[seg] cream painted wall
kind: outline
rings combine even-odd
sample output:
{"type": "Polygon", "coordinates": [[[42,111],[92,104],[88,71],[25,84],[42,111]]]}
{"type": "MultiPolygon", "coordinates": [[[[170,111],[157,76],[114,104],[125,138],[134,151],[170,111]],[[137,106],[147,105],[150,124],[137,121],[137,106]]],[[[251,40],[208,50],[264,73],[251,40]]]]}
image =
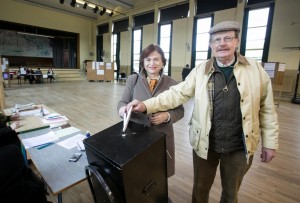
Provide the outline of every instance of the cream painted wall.
{"type": "Polygon", "coordinates": [[[126,32],[121,32],[120,37],[120,65],[123,66],[127,66],[129,67],[131,63],[131,41],[129,35],[129,31],[124,31],[126,32]]]}
{"type": "Polygon", "coordinates": [[[190,57],[191,47],[190,43],[187,38],[188,22],[188,18],[183,18],[185,19],[181,19],[173,21],[172,49],[171,64],[171,76],[176,80],[180,81],[182,80],[182,76],[181,75],[182,69],[186,64],[190,64],[190,57]],[[189,49],[188,50],[187,43],[189,47],[189,49]]]}
{"type": "Polygon", "coordinates": [[[108,63],[112,61],[111,56],[111,38],[109,33],[107,33],[103,35],[103,50],[105,51],[104,58],[104,62],[108,63]]]}
{"type": "Polygon", "coordinates": [[[79,33],[80,38],[79,48],[80,46],[80,58],[77,66],[82,68],[83,61],[87,59],[91,60],[95,60],[96,55],[95,52],[95,28],[95,24],[90,20],[66,14],[52,10],[46,9],[39,7],[33,6],[15,1],[9,0],[1,0],[0,13],[0,20],[18,23],[59,30],[77,33],[79,33]],[[90,56],[90,52],[92,52],[94,56],[90,56]]]}
{"type": "Polygon", "coordinates": [[[128,75],[130,74],[131,64],[131,39],[129,31],[125,31],[120,33],[120,72],[124,72],[128,75]]]}
{"type": "Polygon", "coordinates": [[[142,49],[146,48],[148,45],[154,43],[152,44],[157,44],[157,40],[155,41],[153,41],[154,31],[154,24],[151,24],[143,26],[143,32],[142,30],[143,35],[142,40],[142,49]]]}
{"type": "MultiPolygon", "coordinates": [[[[300,12],[299,14],[300,6],[300,0],[277,0],[275,5],[275,9],[273,21],[273,26],[271,34],[270,48],[269,55],[269,61],[280,62],[286,64],[286,69],[284,74],[283,87],[283,91],[294,92],[296,81],[297,69],[298,71],[300,56],[300,50],[282,49],[285,47],[300,47],[300,12]]],[[[298,88],[298,93],[300,93],[300,82],[298,88]]]]}
{"type": "Polygon", "coordinates": [[[300,0],[277,0],[275,6],[275,11],[273,21],[273,26],[271,35],[270,50],[269,57],[269,61],[276,61],[286,63],[286,69],[296,70],[298,67],[299,59],[300,55],[300,51],[286,50],[282,48],[287,47],[300,47],[300,16],[299,12],[300,8],[300,0]]]}

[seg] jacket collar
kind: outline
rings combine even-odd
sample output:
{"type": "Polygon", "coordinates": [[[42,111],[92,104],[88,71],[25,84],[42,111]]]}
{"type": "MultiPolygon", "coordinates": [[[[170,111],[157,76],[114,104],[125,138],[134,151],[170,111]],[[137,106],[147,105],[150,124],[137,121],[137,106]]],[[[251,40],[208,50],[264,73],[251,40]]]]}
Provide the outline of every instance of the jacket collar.
{"type": "MultiPolygon", "coordinates": [[[[215,70],[213,65],[215,60],[215,57],[211,57],[213,58],[210,58],[207,62],[205,66],[205,74],[209,74],[215,70]]],[[[237,63],[241,64],[245,66],[246,65],[250,65],[250,64],[246,58],[246,57],[237,52],[236,53],[237,59],[237,63]]]]}

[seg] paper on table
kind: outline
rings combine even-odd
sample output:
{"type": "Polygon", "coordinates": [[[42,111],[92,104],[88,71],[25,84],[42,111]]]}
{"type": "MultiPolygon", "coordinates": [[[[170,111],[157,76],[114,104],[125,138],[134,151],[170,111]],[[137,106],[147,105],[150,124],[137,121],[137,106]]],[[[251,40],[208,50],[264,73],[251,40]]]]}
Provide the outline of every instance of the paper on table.
{"type": "Polygon", "coordinates": [[[53,113],[49,114],[43,117],[45,119],[49,120],[61,117],[61,115],[57,113],[53,113]]]}
{"type": "Polygon", "coordinates": [[[68,118],[65,116],[60,116],[58,117],[50,119],[47,119],[43,118],[42,120],[44,124],[51,124],[55,123],[68,121],[68,118]]]}
{"type": "Polygon", "coordinates": [[[64,136],[72,134],[76,132],[78,132],[81,130],[76,128],[72,126],[64,129],[63,129],[55,131],[56,136],[59,138],[63,137],[64,136]]]}
{"type": "Polygon", "coordinates": [[[57,144],[67,149],[70,149],[76,147],[78,142],[81,141],[86,138],[86,136],[81,134],[79,134],[72,136],[72,137],[62,141],[58,143],[57,144]]]}
{"type": "Polygon", "coordinates": [[[28,148],[40,145],[51,142],[58,140],[58,139],[54,132],[52,131],[49,132],[49,133],[42,135],[30,138],[28,138],[22,139],[22,142],[25,148],[25,149],[29,149],[28,148]]]}
{"type": "Polygon", "coordinates": [[[124,113],[123,128],[122,132],[125,133],[126,130],[129,122],[132,110],[132,105],[126,114],[126,112],[124,113]]]}
{"type": "Polygon", "coordinates": [[[29,110],[18,112],[20,116],[24,116],[35,115],[40,115],[41,113],[41,109],[39,108],[34,108],[36,109],[29,110]]]}
{"type": "Polygon", "coordinates": [[[68,124],[68,122],[66,121],[62,121],[64,122],[59,122],[48,124],[50,125],[50,129],[57,128],[68,124]]]}

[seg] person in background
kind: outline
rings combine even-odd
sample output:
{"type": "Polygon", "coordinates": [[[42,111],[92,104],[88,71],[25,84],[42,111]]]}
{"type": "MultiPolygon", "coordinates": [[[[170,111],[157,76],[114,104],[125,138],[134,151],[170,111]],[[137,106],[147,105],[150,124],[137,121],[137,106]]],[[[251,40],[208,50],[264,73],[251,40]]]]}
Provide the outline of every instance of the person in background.
{"type": "Polygon", "coordinates": [[[50,83],[51,82],[55,80],[54,75],[54,70],[53,72],[52,68],[49,68],[47,72],[48,78],[50,79],[50,83]]]}
{"type": "Polygon", "coordinates": [[[182,69],[182,81],[184,81],[187,76],[190,72],[191,70],[189,66],[189,64],[185,64],[187,65],[182,69]]]}
{"type": "Polygon", "coordinates": [[[27,77],[28,79],[30,84],[33,84],[33,81],[35,81],[35,76],[31,74],[35,74],[36,73],[32,70],[33,69],[29,67],[26,69],[27,77]]]}
{"type": "Polygon", "coordinates": [[[23,154],[22,155],[21,144],[18,138],[15,130],[20,127],[19,118],[18,113],[10,117],[7,117],[2,114],[0,114],[0,179],[0,202],[7,203],[23,202],[38,203],[47,203],[45,187],[43,182],[39,179],[37,175],[33,173],[31,169],[26,166],[23,154]],[[8,121],[13,121],[9,126],[5,126],[8,121]]]}
{"type": "Polygon", "coordinates": [[[210,45],[214,57],[194,68],[184,81],[154,98],[142,102],[135,100],[127,105],[127,110],[132,106],[134,112],[141,112],[152,113],[175,108],[194,97],[194,107],[190,123],[190,142],[193,148],[194,185],[193,186],[192,203],[209,203],[209,192],[214,181],[218,165],[220,164],[220,172],[222,191],[220,203],[237,203],[238,192],[244,176],[252,164],[253,156],[261,140],[262,144],[261,153],[261,161],[268,164],[275,156],[275,150],[278,149],[279,126],[273,98],[272,84],[268,75],[259,62],[244,56],[237,52],[240,28],[238,22],[232,21],[224,21],[213,26],[210,30],[210,45]]]}
{"type": "Polygon", "coordinates": [[[42,81],[42,76],[43,78],[42,72],[39,67],[38,69],[37,67],[37,71],[36,69],[35,74],[39,74],[41,75],[36,75],[36,83],[41,83],[42,81]]]}
{"type": "MultiPolygon", "coordinates": [[[[163,51],[158,45],[150,44],[141,53],[139,62],[142,69],[140,73],[130,75],[126,82],[126,86],[120,99],[117,108],[120,116],[123,117],[127,104],[135,99],[144,100],[158,95],[162,92],[169,89],[173,85],[178,84],[175,80],[163,73],[163,69],[166,63],[166,59],[163,51]]],[[[173,124],[179,120],[184,116],[184,109],[182,105],[170,110],[157,112],[151,115],[147,115],[142,113],[132,113],[130,121],[146,125],[166,134],[167,156],[167,173],[168,177],[174,175],[175,171],[175,149],[173,124]]]]}

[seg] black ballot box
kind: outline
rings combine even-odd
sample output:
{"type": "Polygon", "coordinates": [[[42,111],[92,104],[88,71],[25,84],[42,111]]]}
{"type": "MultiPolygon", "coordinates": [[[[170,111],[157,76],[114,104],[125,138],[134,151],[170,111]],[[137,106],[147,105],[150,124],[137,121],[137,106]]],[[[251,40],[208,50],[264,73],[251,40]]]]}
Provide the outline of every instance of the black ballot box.
{"type": "Polygon", "coordinates": [[[168,197],[167,172],[165,134],[139,124],[129,122],[126,135],[122,135],[123,122],[120,122],[84,140],[85,147],[89,166],[85,167],[88,179],[94,198],[97,203],[101,202],[118,203],[168,203],[168,197]]]}

